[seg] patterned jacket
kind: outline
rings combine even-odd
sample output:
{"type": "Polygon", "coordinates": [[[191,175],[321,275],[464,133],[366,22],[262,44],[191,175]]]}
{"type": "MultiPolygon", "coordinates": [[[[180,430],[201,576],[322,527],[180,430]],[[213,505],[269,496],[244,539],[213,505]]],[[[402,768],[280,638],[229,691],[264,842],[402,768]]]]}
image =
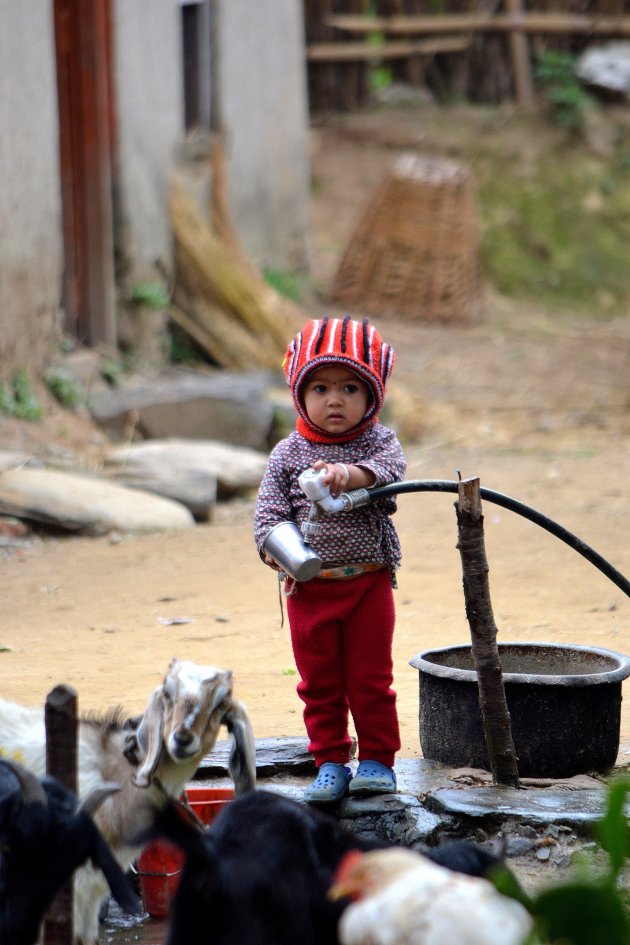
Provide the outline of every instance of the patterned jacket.
{"type": "MultiPolygon", "coordinates": [[[[294,521],[299,527],[308,515],[310,503],[298,484],[298,476],[318,459],[333,463],[337,461],[360,466],[374,473],[376,487],[403,480],[406,469],[406,461],[400,444],[394,432],[377,422],[354,440],[340,444],[324,444],[311,442],[295,430],[272,450],[257,497],[254,519],[254,538],[260,555],[269,529],[283,521],[294,521]]],[[[396,510],[396,500],[390,497],[378,500],[355,510],[320,516],[321,534],[312,540],[312,546],[322,559],[325,567],[374,562],[386,564],[395,585],[394,574],[401,562],[401,548],[391,517],[396,510]]]]}

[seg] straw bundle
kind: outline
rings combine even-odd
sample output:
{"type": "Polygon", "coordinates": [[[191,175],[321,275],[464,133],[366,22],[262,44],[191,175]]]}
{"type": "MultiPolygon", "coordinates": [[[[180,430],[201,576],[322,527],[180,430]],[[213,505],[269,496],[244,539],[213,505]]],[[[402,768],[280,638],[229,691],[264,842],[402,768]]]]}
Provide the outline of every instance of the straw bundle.
{"type": "Polygon", "coordinates": [[[170,211],[174,237],[177,280],[172,318],[220,365],[229,369],[278,368],[290,339],[305,319],[301,312],[269,286],[240,250],[234,236],[229,239],[220,236],[204,219],[197,205],[179,178],[175,177],[171,186],[170,211]]]}

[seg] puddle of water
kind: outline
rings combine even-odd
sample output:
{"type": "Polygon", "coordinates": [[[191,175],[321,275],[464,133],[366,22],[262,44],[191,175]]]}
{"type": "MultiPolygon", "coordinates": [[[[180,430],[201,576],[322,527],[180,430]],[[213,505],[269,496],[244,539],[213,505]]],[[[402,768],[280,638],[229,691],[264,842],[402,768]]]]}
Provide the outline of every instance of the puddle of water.
{"type": "Polygon", "coordinates": [[[114,902],[110,901],[109,912],[104,924],[101,929],[101,941],[106,945],[162,945],[166,938],[167,926],[167,921],[150,917],[146,914],[141,917],[130,916],[123,913],[114,902]]]}

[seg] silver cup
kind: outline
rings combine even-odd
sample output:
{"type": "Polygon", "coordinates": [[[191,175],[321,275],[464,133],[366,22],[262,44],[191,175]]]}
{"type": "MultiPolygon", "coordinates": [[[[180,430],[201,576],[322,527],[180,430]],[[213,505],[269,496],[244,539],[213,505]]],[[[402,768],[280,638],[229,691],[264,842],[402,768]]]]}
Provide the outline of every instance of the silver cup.
{"type": "Polygon", "coordinates": [[[263,549],[286,573],[297,581],[304,582],[312,579],[318,574],[322,566],[322,561],[316,553],[304,540],[299,528],[292,521],[285,521],[278,524],[270,529],[263,544],[263,549]]]}

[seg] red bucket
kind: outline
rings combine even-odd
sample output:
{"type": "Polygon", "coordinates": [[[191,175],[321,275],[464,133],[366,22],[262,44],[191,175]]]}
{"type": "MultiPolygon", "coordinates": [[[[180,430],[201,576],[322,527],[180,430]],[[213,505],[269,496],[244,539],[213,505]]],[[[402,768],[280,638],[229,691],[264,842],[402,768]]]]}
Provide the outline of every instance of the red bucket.
{"type": "Polygon", "coordinates": [[[206,826],[211,824],[222,810],[234,797],[234,789],[224,789],[190,786],[186,790],[186,796],[188,804],[195,814],[206,826]]]}
{"type": "MultiPolygon", "coordinates": [[[[137,860],[136,867],[144,907],[151,917],[162,918],[168,916],[170,904],[178,886],[184,862],[184,854],[177,848],[165,841],[155,841],[146,847],[137,860]]],[[[188,804],[199,819],[206,825],[211,824],[219,813],[234,797],[234,789],[220,789],[191,786],[186,789],[186,799],[188,804]]]]}
{"type": "Polygon", "coordinates": [[[178,886],[184,861],[184,853],[176,847],[164,841],[156,841],[147,846],[139,856],[136,865],[144,907],[151,917],[162,918],[168,915],[170,904],[178,886]]]}

